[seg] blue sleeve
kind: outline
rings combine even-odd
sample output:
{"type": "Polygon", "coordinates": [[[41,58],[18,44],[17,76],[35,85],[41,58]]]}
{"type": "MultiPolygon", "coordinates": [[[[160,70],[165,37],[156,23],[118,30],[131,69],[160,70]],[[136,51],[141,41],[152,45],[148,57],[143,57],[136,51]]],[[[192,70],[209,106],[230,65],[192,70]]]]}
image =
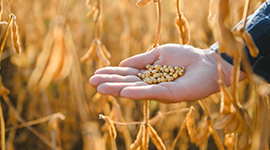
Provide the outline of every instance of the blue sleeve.
{"type": "MultiPolygon", "coordinates": [[[[250,33],[254,40],[255,44],[259,50],[259,55],[255,58],[252,57],[249,52],[248,48],[245,45],[245,51],[251,64],[253,71],[253,72],[262,77],[267,81],[270,83],[270,17],[270,0],[268,0],[262,4],[248,19],[246,26],[246,30],[250,33]]],[[[221,53],[222,58],[224,59],[231,64],[233,64],[233,59],[224,53],[221,53]]],[[[218,43],[216,43],[211,46],[211,49],[217,52],[218,52],[218,43]]]]}

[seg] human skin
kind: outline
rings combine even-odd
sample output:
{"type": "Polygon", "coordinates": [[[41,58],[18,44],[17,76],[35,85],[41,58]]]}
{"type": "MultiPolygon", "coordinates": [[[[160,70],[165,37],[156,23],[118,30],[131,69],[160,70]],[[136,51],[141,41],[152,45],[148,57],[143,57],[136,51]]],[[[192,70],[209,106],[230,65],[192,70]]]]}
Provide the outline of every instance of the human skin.
{"type": "MultiPolygon", "coordinates": [[[[107,95],[118,96],[140,100],[153,100],[165,103],[175,103],[183,101],[193,101],[201,99],[219,91],[219,86],[218,82],[219,77],[218,68],[218,54],[215,52],[208,49],[203,50],[189,45],[169,44],[165,44],[154,49],[149,52],[143,53],[126,59],[121,62],[118,67],[107,67],[99,69],[94,74],[89,80],[89,82],[92,86],[97,87],[97,91],[101,94],[107,95]],[[164,82],[157,84],[152,84],[150,85],[142,81],[137,75],[139,72],[143,73],[147,64],[155,65],[156,64],[162,65],[181,66],[185,66],[185,74],[172,82],[164,82]]],[[[226,87],[232,84],[230,79],[233,72],[233,66],[226,61],[222,59],[222,73],[226,87]]],[[[240,71],[239,80],[243,80],[246,76],[244,72],[240,71]]]]}

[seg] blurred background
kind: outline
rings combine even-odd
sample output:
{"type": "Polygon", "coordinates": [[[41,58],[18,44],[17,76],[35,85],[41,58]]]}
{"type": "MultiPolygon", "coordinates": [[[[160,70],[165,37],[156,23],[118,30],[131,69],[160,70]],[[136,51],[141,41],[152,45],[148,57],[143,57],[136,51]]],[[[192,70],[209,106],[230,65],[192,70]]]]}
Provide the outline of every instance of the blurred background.
{"type": "MultiPolygon", "coordinates": [[[[35,149],[44,150],[57,148],[68,150],[91,149],[128,149],[130,142],[134,142],[138,129],[138,125],[130,125],[126,127],[117,126],[118,135],[115,141],[108,136],[108,127],[98,118],[99,114],[111,115],[115,107],[118,113],[118,118],[112,116],[114,120],[130,122],[143,120],[143,102],[130,99],[108,97],[96,94],[96,89],[88,84],[88,80],[99,66],[99,62],[92,58],[84,62],[79,61],[82,56],[86,54],[95,36],[96,29],[94,19],[86,16],[91,7],[87,6],[85,0],[46,0],[4,0],[2,20],[8,22],[10,13],[15,14],[18,27],[22,53],[17,55],[13,49],[10,34],[8,35],[2,56],[1,73],[3,85],[11,92],[1,99],[6,131],[5,135],[6,150],[30,150],[35,149]],[[20,123],[15,113],[26,121],[37,120],[31,129],[25,127],[19,128],[15,126],[20,123]],[[57,114],[49,119],[41,120],[42,117],[57,114]],[[5,1],[9,1],[9,8],[5,1]],[[53,70],[62,75],[57,75],[53,70]],[[54,52],[60,48],[59,52],[54,52]]],[[[101,0],[99,21],[100,41],[107,49],[111,56],[109,60],[111,66],[117,66],[121,60],[134,55],[145,52],[154,41],[156,33],[157,19],[156,4],[152,2],[144,7],[136,7],[136,0],[101,0]]],[[[214,0],[213,4],[209,5],[210,0],[181,0],[181,10],[189,22],[191,39],[188,44],[201,48],[209,48],[215,41],[216,24],[211,22],[217,12],[217,0],[214,0]],[[209,12],[214,13],[209,18],[209,12]]],[[[174,43],[180,43],[180,34],[174,23],[176,15],[176,0],[162,0],[161,4],[162,8],[162,24],[159,44],[174,43]]],[[[168,149],[176,135],[186,115],[186,111],[165,116],[162,121],[154,126],[168,149]]],[[[152,118],[159,111],[164,112],[195,106],[195,122],[200,126],[200,122],[204,116],[203,110],[197,102],[184,102],[176,104],[162,104],[150,101],[150,114],[152,118]]],[[[231,11],[231,28],[242,19],[244,0],[230,1],[231,11]]],[[[207,105],[210,109],[213,118],[218,117],[220,94],[215,94],[206,99],[207,105]]],[[[184,130],[175,148],[182,149],[203,149],[191,143],[186,130],[184,130]]],[[[250,14],[261,4],[263,0],[251,0],[250,14]]],[[[217,149],[211,135],[207,145],[204,149],[217,149]]],[[[1,43],[7,25],[1,24],[1,43]]],[[[241,95],[245,96],[247,84],[243,83],[241,95]]],[[[154,144],[150,142],[149,149],[155,149],[154,144]]],[[[225,136],[219,132],[220,137],[225,136]]]]}

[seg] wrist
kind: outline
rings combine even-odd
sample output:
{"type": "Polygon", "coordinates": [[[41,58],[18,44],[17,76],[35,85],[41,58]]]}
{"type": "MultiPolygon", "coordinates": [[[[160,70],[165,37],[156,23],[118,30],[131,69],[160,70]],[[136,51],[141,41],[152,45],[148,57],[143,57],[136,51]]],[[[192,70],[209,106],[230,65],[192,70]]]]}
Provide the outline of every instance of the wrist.
{"type": "MultiPolygon", "coordinates": [[[[231,84],[231,78],[233,74],[233,72],[234,66],[226,60],[223,57],[221,60],[222,75],[224,80],[224,84],[227,86],[230,86],[231,84]]],[[[212,63],[216,66],[217,71],[218,73],[218,69],[219,57],[218,53],[209,49],[207,49],[205,54],[206,58],[212,63]]],[[[244,72],[240,70],[239,79],[239,81],[244,79],[246,76],[244,72]]],[[[219,80],[219,73],[218,75],[217,74],[219,80]]]]}

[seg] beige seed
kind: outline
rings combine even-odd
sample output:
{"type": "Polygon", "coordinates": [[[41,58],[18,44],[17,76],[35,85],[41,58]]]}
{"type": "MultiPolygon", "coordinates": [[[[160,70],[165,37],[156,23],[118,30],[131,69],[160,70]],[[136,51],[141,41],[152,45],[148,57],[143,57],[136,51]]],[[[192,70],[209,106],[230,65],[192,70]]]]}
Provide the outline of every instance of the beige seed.
{"type": "Polygon", "coordinates": [[[136,75],[140,78],[142,78],[142,74],[140,73],[139,73],[136,75]]]}
{"type": "Polygon", "coordinates": [[[159,65],[155,65],[155,69],[158,70],[162,69],[161,68],[161,66],[159,65]]]}
{"type": "Polygon", "coordinates": [[[166,68],[163,70],[167,73],[170,71],[168,70],[170,69],[166,68]]]}
{"type": "Polygon", "coordinates": [[[154,79],[155,78],[160,77],[160,73],[155,73],[157,74],[153,74],[154,79]]]}
{"type": "Polygon", "coordinates": [[[149,71],[145,71],[144,73],[146,77],[149,77],[150,76],[150,72],[149,71]]]}
{"type": "Polygon", "coordinates": [[[167,73],[163,73],[163,77],[165,77],[169,75],[167,73]]]}
{"type": "Polygon", "coordinates": [[[186,67],[182,66],[178,69],[181,70],[185,70],[185,68],[186,67]]]}
{"type": "Polygon", "coordinates": [[[173,81],[173,78],[169,76],[170,77],[166,77],[168,82],[173,81]]]}
{"type": "Polygon", "coordinates": [[[160,72],[164,72],[164,68],[160,68],[160,72]]]}
{"type": "Polygon", "coordinates": [[[163,67],[164,69],[167,68],[167,65],[164,65],[163,67]]]}
{"type": "Polygon", "coordinates": [[[141,77],[143,79],[145,79],[146,77],[143,73],[141,77]]]}
{"type": "Polygon", "coordinates": [[[175,74],[176,72],[178,74],[180,70],[176,70],[175,74]]]}
{"type": "Polygon", "coordinates": [[[172,78],[173,74],[172,71],[171,73],[170,71],[169,76],[171,76],[172,78]]]}
{"type": "Polygon", "coordinates": [[[146,65],[146,69],[148,69],[152,66],[149,64],[148,64],[146,65]]]}
{"type": "Polygon", "coordinates": [[[161,80],[161,82],[166,82],[168,80],[164,77],[162,77],[161,80]]]}
{"type": "Polygon", "coordinates": [[[146,83],[151,84],[152,84],[152,80],[150,78],[146,78],[148,79],[145,79],[146,83]]]}
{"type": "Polygon", "coordinates": [[[168,66],[168,69],[174,68],[172,66],[168,66]]]}
{"type": "Polygon", "coordinates": [[[152,83],[156,84],[157,82],[158,81],[154,78],[150,79],[152,80],[152,83]]]}
{"type": "Polygon", "coordinates": [[[178,76],[183,76],[185,72],[183,71],[185,70],[180,70],[178,74],[180,75],[178,76]]]}
{"type": "Polygon", "coordinates": [[[178,70],[179,68],[180,67],[176,66],[175,65],[174,70],[178,70]]]}
{"type": "Polygon", "coordinates": [[[156,70],[152,70],[153,75],[154,74],[158,73],[158,71],[156,70]]]}
{"type": "Polygon", "coordinates": [[[174,79],[178,78],[178,74],[176,72],[173,76],[174,79]]]}
{"type": "Polygon", "coordinates": [[[170,70],[171,73],[174,73],[175,71],[172,67],[170,70]]]}
{"type": "Polygon", "coordinates": [[[160,83],[161,81],[162,83],[161,78],[157,78],[157,82],[160,83]]]}

